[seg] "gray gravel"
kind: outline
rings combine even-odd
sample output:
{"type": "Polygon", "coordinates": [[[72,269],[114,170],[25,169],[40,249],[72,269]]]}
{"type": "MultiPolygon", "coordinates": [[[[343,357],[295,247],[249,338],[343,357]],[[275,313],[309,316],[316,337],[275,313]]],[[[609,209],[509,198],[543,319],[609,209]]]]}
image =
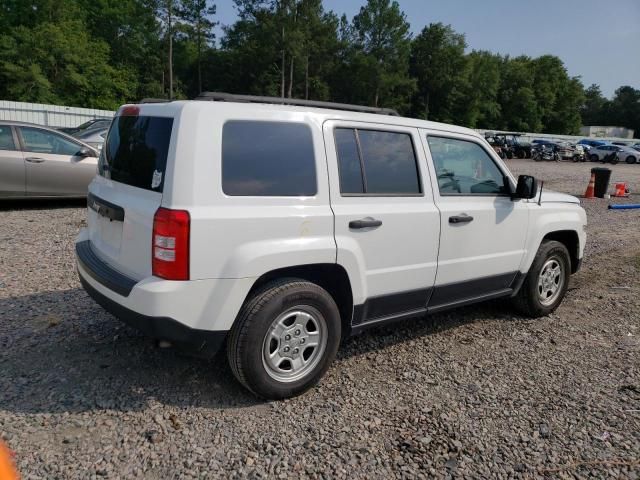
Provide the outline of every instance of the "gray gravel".
{"type": "MultiPolygon", "coordinates": [[[[86,217],[82,204],[11,204],[0,206],[0,432],[16,455],[23,478],[129,478],[152,479],[236,477],[263,478],[386,478],[390,477],[523,478],[640,478],[640,210],[606,211],[607,200],[587,201],[589,239],[584,269],[574,277],[567,299],[555,314],[534,322],[517,316],[501,302],[477,306],[364,334],[347,342],[321,385],[298,399],[262,404],[237,385],[222,357],[209,362],[181,356],[170,350],[158,350],[150,341],[104,312],[80,288],[73,266],[73,238],[86,217]]],[[[547,177],[547,187],[578,194],[584,191],[592,164],[545,163],[511,160],[513,171],[547,177]]],[[[614,178],[622,177],[640,192],[640,165],[616,165],[614,178]]],[[[624,201],[640,202],[640,195],[634,196],[624,201]]]]}

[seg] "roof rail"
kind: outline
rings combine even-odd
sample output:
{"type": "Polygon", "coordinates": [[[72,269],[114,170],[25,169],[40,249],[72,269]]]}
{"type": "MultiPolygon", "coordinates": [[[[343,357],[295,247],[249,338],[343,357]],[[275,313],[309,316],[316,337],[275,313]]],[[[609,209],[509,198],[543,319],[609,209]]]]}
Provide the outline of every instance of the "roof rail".
{"type": "Polygon", "coordinates": [[[172,100],[165,98],[144,98],[138,102],[139,104],[158,103],[167,103],[172,101],[172,100]]]}
{"type": "Polygon", "coordinates": [[[340,110],[388,115],[399,116],[398,112],[394,109],[373,107],[330,102],[289,98],[263,96],[243,95],[239,95],[221,92],[203,92],[194,99],[196,100],[247,103],[277,104],[281,105],[304,106],[308,107],[340,110]]]}

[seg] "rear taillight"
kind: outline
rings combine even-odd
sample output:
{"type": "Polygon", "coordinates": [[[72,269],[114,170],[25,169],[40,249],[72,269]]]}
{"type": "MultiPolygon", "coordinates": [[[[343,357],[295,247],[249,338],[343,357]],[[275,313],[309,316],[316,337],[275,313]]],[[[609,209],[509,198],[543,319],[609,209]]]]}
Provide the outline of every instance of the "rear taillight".
{"type": "Polygon", "coordinates": [[[117,116],[138,116],[140,111],[140,107],[136,105],[125,105],[121,107],[117,113],[117,116]]]}
{"type": "Polygon", "coordinates": [[[156,212],[154,218],[152,240],[152,272],[154,276],[170,280],[189,280],[189,251],[190,217],[188,211],[167,209],[161,207],[156,212]]]}

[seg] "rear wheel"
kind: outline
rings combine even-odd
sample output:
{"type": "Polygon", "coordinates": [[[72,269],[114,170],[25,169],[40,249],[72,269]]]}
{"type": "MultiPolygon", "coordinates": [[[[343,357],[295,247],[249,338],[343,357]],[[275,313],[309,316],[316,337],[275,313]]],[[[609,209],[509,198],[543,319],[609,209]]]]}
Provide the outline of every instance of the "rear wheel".
{"type": "Polygon", "coordinates": [[[625,161],[626,161],[627,164],[635,164],[637,160],[635,157],[630,155],[630,156],[627,157],[625,161]]]}
{"type": "Polygon", "coordinates": [[[592,154],[590,157],[590,161],[593,162],[597,162],[599,161],[599,157],[595,154],[592,154]]]}
{"type": "Polygon", "coordinates": [[[560,305],[567,291],[571,269],[570,257],[566,248],[562,243],[555,241],[544,241],[538,251],[523,284],[513,300],[514,306],[524,315],[535,318],[550,314],[560,305]]]}
{"type": "Polygon", "coordinates": [[[266,399],[281,399],[291,397],[302,393],[317,383],[329,367],[337,352],[341,336],[341,324],[339,311],[331,295],[318,285],[299,279],[284,279],[267,285],[256,292],[244,305],[231,331],[228,342],[228,358],[232,371],[240,383],[255,394],[266,399]]]}

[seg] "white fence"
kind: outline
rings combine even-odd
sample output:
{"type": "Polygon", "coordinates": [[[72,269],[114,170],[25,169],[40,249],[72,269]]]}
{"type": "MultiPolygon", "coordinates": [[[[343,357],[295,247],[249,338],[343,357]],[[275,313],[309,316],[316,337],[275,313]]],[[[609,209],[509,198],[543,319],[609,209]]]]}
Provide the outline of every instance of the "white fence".
{"type": "Polygon", "coordinates": [[[112,118],[115,112],[106,110],[71,107],[0,100],[0,120],[20,121],[54,127],[75,127],[89,120],[97,118],[112,118]]]}
{"type": "MultiPolygon", "coordinates": [[[[625,142],[631,144],[638,143],[638,140],[628,138],[612,137],[600,137],[581,135],[569,135],[549,134],[541,133],[519,132],[522,136],[522,140],[529,142],[534,139],[543,139],[553,141],[566,141],[574,143],[585,138],[589,138],[594,140],[613,141],[625,142]]],[[[504,131],[496,130],[491,130],[477,129],[475,130],[484,135],[486,133],[505,133],[504,131]]]]}

